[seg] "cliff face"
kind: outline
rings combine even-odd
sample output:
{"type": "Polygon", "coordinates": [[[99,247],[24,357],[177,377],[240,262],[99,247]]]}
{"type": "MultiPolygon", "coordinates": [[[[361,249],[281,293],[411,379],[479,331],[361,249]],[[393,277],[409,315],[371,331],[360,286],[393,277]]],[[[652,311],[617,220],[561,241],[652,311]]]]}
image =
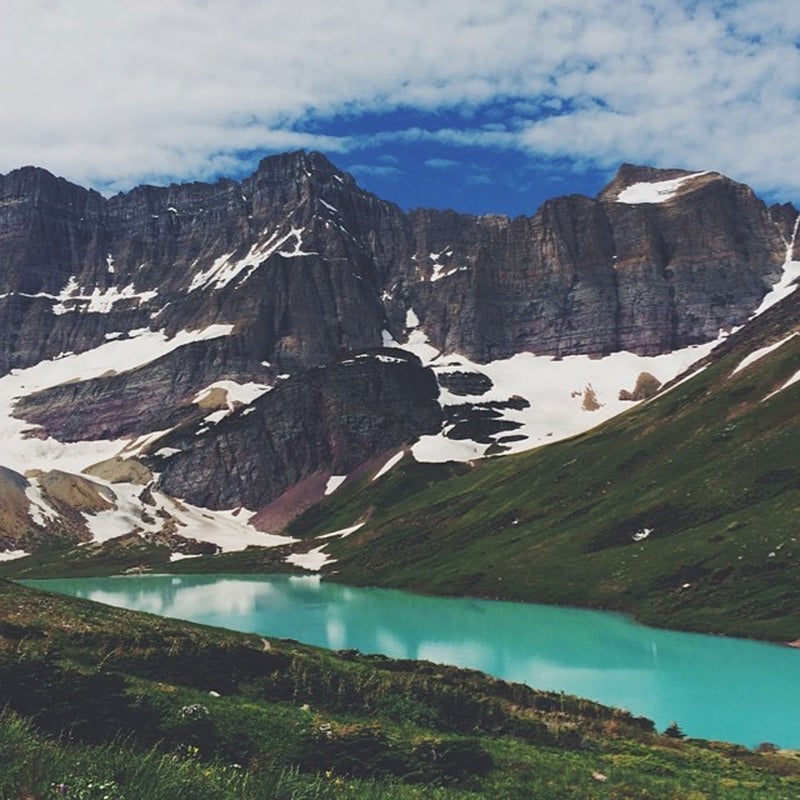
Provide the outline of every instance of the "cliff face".
{"type": "Polygon", "coordinates": [[[318,154],[297,153],[266,159],[253,176],[241,182],[139,188],[109,200],[31,167],[0,178],[0,311],[0,371],[99,345],[107,335],[149,326],[172,333],[220,322],[233,324],[254,364],[267,360],[282,372],[326,363],[345,350],[379,346],[384,327],[402,341],[410,308],[436,347],[484,361],[528,350],[542,354],[607,353],[622,349],[650,355],[706,339],[720,329],[740,324],[778,276],[796,214],[790,206],[771,214],[747,187],[712,173],[698,175],[625,166],[597,200],[572,195],[548,202],[531,218],[476,217],[424,209],[407,214],[358,188],[352,179],[318,154]],[[684,178],[675,195],[654,203],[618,202],[626,186],[684,178]]]}
{"type": "Polygon", "coordinates": [[[208,508],[228,508],[240,505],[257,510],[300,481],[318,473],[345,475],[373,456],[397,447],[421,434],[438,432],[442,421],[442,410],[437,402],[438,388],[432,372],[423,368],[417,359],[401,351],[386,349],[382,351],[356,354],[342,361],[307,371],[284,381],[250,405],[215,423],[204,422],[182,427],[158,441],[158,447],[144,459],[159,474],[158,489],[208,508]]]}
{"type": "Polygon", "coordinates": [[[404,287],[406,300],[411,303],[432,343],[444,350],[464,353],[481,362],[526,351],[560,356],[581,353],[600,355],[622,350],[651,355],[714,338],[719,330],[742,324],[771,284],[777,280],[787,247],[763,203],[746,187],[713,173],[692,177],[688,173],[625,168],[597,200],[575,195],[546,202],[533,218],[477,218],[469,228],[448,225],[442,215],[426,212],[415,215],[415,240],[426,247],[417,251],[417,281],[404,287]],[[685,177],[682,190],[670,198],[646,203],[619,202],[618,198],[625,188],[647,180],[666,180],[685,177]]]}
{"type": "MultiPolygon", "coordinates": [[[[21,434],[51,443],[130,442],[122,457],[138,456],[146,463],[134,472],[157,477],[151,488],[211,508],[259,508],[307,477],[345,473],[380,454],[446,427],[451,438],[501,444],[491,437],[520,425],[498,417],[501,410],[527,407],[527,399],[510,396],[478,402],[492,382],[475,371],[452,377],[450,392],[468,399],[441,409],[435,376],[412,356],[380,349],[390,338],[401,344],[418,328],[436,350],[484,363],[522,353],[601,356],[623,350],[649,356],[707,340],[746,321],[780,272],[797,231],[798,212],[790,205],[767,207],[746,187],[717,174],[625,166],[599,197],[568,196],[549,201],[532,217],[473,216],[424,208],[408,213],[370,194],[319,154],[293,153],[265,159],[246,180],[140,188],[108,199],[31,166],[0,177],[0,376],[44,362],[57,374],[60,356],[127,342],[129,355],[150,330],[167,344],[158,351],[95,373],[15,387],[13,414],[32,427],[21,434]]],[[[26,477],[7,483],[21,509],[26,477]]],[[[63,529],[88,536],[80,516],[63,529]]]]}

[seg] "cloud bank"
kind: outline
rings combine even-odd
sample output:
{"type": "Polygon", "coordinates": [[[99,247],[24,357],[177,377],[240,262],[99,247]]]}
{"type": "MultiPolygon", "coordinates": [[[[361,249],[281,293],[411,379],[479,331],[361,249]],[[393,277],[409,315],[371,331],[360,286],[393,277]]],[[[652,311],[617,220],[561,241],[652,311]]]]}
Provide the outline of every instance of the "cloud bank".
{"type": "MultiPolygon", "coordinates": [[[[800,198],[800,21],[795,0],[679,0],[651,3],[629,0],[479,0],[345,0],[324,6],[316,0],[186,0],[109,3],[104,0],[6,0],[0,36],[0,172],[35,163],[79,182],[110,191],[145,181],[200,179],[239,172],[265,153],[305,147],[353,155],[367,172],[370,151],[388,153],[393,143],[436,142],[451,147],[520,152],[534,164],[563,158],[579,167],[610,168],[622,160],[723,171],[764,191],[800,198]],[[412,111],[417,122],[402,124],[412,111]]],[[[447,159],[426,158],[441,173],[447,159]]]]}

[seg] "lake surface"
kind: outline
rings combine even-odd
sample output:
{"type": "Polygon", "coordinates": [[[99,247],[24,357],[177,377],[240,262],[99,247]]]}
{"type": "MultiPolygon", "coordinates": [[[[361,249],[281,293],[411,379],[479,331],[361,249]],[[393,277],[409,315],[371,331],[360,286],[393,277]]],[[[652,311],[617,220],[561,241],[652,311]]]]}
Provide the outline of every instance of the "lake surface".
{"type": "Polygon", "coordinates": [[[269,636],[294,639],[332,649],[352,649],[399,658],[421,659],[478,669],[495,676],[539,688],[579,695],[653,719],[660,731],[673,720],[690,736],[731,741],[752,747],[766,741],[790,748],[800,748],[800,650],[752,641],[660,630],[642,626],[619,614],[529,604],[422,596],[400,591],[350,587],[324,582],[313,576],[175,576],[147,575],[126,577],[25,581],[30,585],[107,604],[269,636]]]}

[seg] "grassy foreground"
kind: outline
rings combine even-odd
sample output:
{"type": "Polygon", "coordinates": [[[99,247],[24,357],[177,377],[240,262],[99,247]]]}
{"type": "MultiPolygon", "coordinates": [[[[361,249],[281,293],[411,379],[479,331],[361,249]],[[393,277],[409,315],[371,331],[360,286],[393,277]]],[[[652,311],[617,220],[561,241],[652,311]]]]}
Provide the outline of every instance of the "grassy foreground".
{"type": "Polygon", "coordinates": [[[163,800],[234,798],[470,799],[483,798],[699,800],[705,798],[785,800],[800,795],[800,760],[792,754],[750,751],[738,746],[691,741],[654,732],[651,722],[592,702],[491,679],[479,673],[420,662],[393,661],[352,651],[333,653],[287,641],[277,641],[164,619],[52,595],[0,580],[0,738],[0,799],[21,800],[67,797],[83,800],[163,800]]]}

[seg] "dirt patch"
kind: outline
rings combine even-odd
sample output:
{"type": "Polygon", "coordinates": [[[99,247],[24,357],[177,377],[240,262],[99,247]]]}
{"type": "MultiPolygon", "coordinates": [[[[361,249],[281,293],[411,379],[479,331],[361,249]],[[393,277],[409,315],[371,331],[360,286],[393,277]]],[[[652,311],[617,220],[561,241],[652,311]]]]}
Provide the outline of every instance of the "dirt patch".
{"type": "Polygon", "coordinates": [[[38,471],[31,471],[28,476],[37,478],[41,489],[48,499],[77,511],[95,513],[116,508],[113,495],[110,490],[81,476],[56,470],[52,470],[45,473],[38,471]]]}
{"type": "Polygon", "coordinates": [[[103,479],[113,483],[128,483],[145,486],[153,480],[152,472],[142,463],[134,459],[124,459],[116,455],[114,458],[92,465],[84,470],[84,474],[103,479]]]}

